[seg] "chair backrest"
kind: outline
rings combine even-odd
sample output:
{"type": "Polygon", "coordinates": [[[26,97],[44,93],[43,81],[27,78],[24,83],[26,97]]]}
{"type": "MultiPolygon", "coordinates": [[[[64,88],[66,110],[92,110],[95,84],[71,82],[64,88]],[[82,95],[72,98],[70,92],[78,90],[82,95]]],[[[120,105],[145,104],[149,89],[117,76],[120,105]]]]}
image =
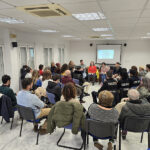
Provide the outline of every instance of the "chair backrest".
{"type": "Polygon", "coordinates": [[[55,95],[51,93],[49,93],[47,92],[48,99],[51,104],[55,104],[56,103],[55,99],[55,95]]]}
{"type": "Polygon", "coordinates": [[[90,119],[86,120],[86,133],[92,134],[94,136],[98,138],[104,138],[113,137],[111,138],[116,139],[117,135],[118,123],[114,124],[116,123],[109,123],[108,121],[108,123],[100,121],[92,120],[93,119],[90,119]]]}
{"type": "Polygon", "coordinates": [[[22,119],[27,120],[35,121],[35,116],[33,111],[32,108],[19,105],[17,105],[18,110],[19,114],[22,119]]]}
{"type": "Polygon", "coordinates": [[[73,81],[76,82],[74,83],[79,85],[79,80],[78,79],[74,79],[73,77],[73,81]]]}
{"type": "Polygon", "coordinates": [[[136,117],[126,117],[124,121],[123,129],[128,131],[135,132],[139,132],[150,131],[150,116],[146,116],[140,117],[134,116],[136,117]]]}

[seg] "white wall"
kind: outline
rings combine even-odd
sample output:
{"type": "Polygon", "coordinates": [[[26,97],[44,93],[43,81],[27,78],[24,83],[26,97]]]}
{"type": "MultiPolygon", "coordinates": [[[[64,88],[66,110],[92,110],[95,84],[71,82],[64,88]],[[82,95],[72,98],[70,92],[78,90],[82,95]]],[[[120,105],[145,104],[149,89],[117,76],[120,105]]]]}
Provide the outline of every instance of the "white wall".
{"type": "Polygon", "coordinates": [[[69,58],[75,62],[75,64],[79,64],[80,59],[83,59],[86,65],[89,65],[90,61],[92,61],[92,60],[96,62],[96,44],[108,44],[106,43],[113,44],[120,44],[127,43],[127,47],[123,47],[122,50],[122,57],[121,62],[122,66],[128,68],[128,69],[133,65],[140,66],[144,66],[148,63],[150,63],[150,40],[133,40],[129,41],[115,41],[111,42],[95,41],[71,41],[70,45],[71,53],[71,58],[69,58]],[[93,43],[93,46],[91,47],[90,48],[90,43],[93,43]]]}
{"type": "Polygon", "coordinates": [[[62,48],[61,47],[65,48],[65,62],[67,62],[69,61],[70,51],[70,43],[69,41],[59,40],[53,38],[47,35],[42,34],[35,34],[24,32],[20,32],[13,30],[5,29],[0,28],[0,45],[4,46],[3,47],[4,65],[4,73],[10,75],[12,79],[11,82],[12,82],[11,86],[14,90],[16,93],[19,89],[19,85],[20,67],[20,46],[30,46],[34,47],[35,51],[35,68],[38,69],[39,64],[44,64],[44,61],[43,48],[52,48],[53,50],[53,60],[56,64],[57,63],[59,59],[58,56],[58,48],[62,48]],[[11,43],[13,41],[17,41],[19,47],[17,48],[12,48],[11,43]],[[10,37],[10,33],[13,33],[17,35],[17,38],[15,39],[11,39],[10,37]]]}

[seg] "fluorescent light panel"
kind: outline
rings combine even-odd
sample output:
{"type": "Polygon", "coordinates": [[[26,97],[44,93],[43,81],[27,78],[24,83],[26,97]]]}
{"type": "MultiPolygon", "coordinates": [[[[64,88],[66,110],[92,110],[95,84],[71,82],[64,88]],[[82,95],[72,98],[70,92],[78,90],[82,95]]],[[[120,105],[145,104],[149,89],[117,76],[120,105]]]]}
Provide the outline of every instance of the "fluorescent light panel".
{"type": "Polygon", "coordinates": [[[140,38],[144,39],[150,39],[150,37],[146,36],[144,36],[140,38]]]}
{"type": "Polygon", "coordinates": [[[70,37],[75,37],[71,35],[63,35],[63,37],[69,38],[70,37]]]}
{"type": "Polygon", "coordinates": [[[42,32],[50,33],[59,32],[55,30],[38,30],[42,32]]]}
{"type": "Polygon", "coordinates": [[[106,19],[106,18],[103,13],[97,12],[99,13],[90,13],[76,14],[72,14],[72,16],[73,16],[77,19],[82,21],[85,20],[85,21],[88,20],[93,20],[106,19]]]}
{"type": "Polygon", "coordinates": [[[100,36],[105,37],[112,37],[114,35],[110,34],[103,34],[100,36]]]}
{"type": "Polygon", "coordinates": [[[92,28],[93,31],[107,31],[111,30],[111,28],[92,28]]]}
{"type": "Polygon", "coordinates": [[[104,39],[108,40],[113,40],[115,38],[113,37],[108,37],[104,39]]]}
{"type": "Polygon", "coordinates": [[[2,22],[10,24],[21,24],[25,22],[22,20],[18,20],[14,18],[0,18],[0,22],[2,22]]]}

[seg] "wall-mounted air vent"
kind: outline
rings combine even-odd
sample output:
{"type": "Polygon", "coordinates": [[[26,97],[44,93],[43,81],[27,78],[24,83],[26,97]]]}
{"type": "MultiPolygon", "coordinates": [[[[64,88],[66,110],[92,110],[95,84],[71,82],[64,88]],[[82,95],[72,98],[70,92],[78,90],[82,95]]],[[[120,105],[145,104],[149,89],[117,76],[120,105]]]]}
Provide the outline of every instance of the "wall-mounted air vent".
{"type": "Polygon", "coordinates": [[[100,38],[100,36],[90,36],[90,38],[97,39],[95,38],[100,38]]]}
{"type": "Polygon", "coordinates": [[[57,4],[49,4],[45,5],[42,5],[30,6],[16,7],[19,9],[29,13],[33,15],[35,15],[41,17],[47,17],[62,16],[70,16],[71,14],[65,9],[61,6],[57,4]]]}

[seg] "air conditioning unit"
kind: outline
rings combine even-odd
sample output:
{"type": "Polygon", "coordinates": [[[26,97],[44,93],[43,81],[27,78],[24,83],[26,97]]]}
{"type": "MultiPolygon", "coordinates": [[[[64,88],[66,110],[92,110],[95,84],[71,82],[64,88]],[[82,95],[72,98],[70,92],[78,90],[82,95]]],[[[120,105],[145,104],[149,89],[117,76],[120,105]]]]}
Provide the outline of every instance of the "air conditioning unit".
{"type": "Polygon", "coordinates": [[[27,6],[17,7],[17,9],[22,10],[33,15],[40,17],[49,17],[64,16],[71,16],[71,12],[70,14],[68,11],[58,4],[51,3],[53,4],[36,5],[32,6],[27,6]]]}

